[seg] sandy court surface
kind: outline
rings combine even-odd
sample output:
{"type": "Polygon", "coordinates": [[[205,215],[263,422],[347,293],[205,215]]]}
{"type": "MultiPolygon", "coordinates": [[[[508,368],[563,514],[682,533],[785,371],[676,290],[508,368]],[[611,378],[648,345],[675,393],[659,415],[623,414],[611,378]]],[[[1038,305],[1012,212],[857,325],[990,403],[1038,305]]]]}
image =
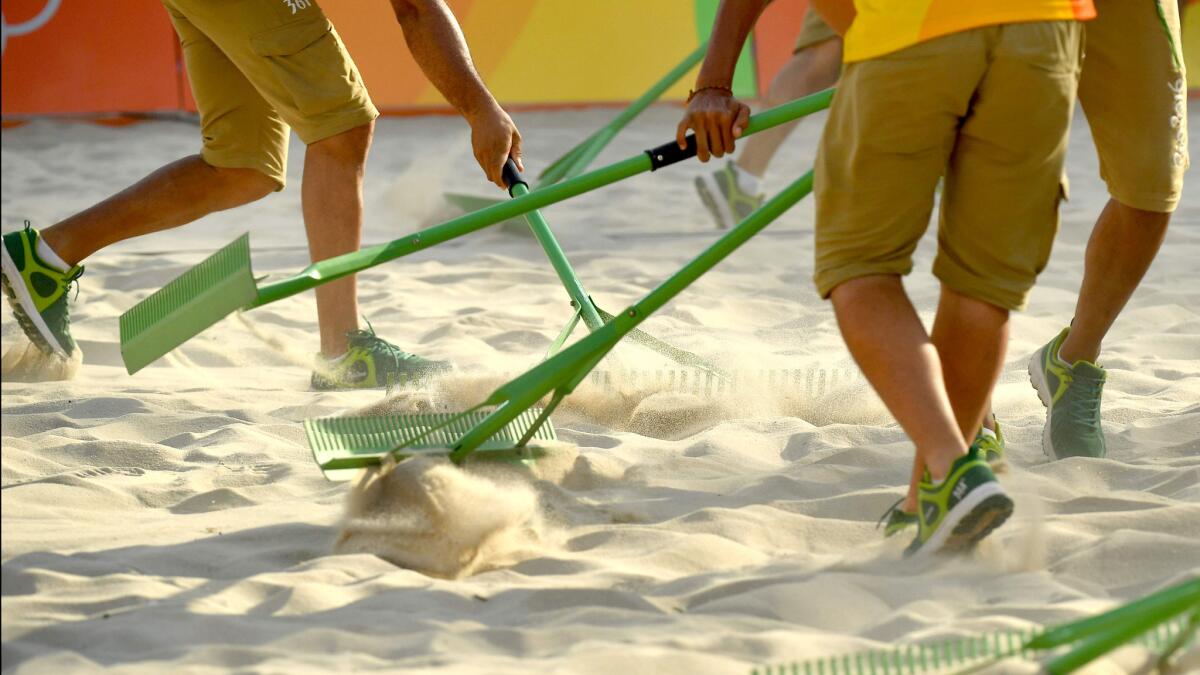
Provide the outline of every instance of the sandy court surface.
{"type": "MultiPolygon", "coordinates": [[[[257,204],[112,248],[88,261],[72,321],[86,361],[74,381],[40,384],[4,382],[2,487],[3,669],[18,672],[325,672],[336,669],[435,672],[747,673],[752,665],[1078,618],[1198,574],[1200,560],[1200,201],[1188,190],[1161,255],[1107,341],[1104,416],[1110,457],[1047,462],[1040,448],[1043,409],[1024,374],[1025,360],[1070,320],[1089,228],[1107,199],[1082,115],[1072,133],[1069,169],[1072,189],[1052,261],[1025,312],[1013,318],[1007,366],[994,400],[1011,448],[1005,482],[1017,499],[1017,514],[969,559],[921,565],[900,560],[902,541],[883,541],[874,522],[904,490],[912,448],[867,387],[852,378],[810,393],[712,401],[652,389],[627,398],[585,387],[556,420],[568,457],[541,477],[460,474],[432,465],[409,471],[418,486],[445,498],[436,517],[403,501],[403,489],[374,495],[408,514],[377,540],[453,576],[460,544],[493,525],[500,530],[459,579],[435,578],[365,553],[332,554],[349,487],[325,481],[311,460],[300,421],[381,404],[383,392],[308,392],[306,362],[317,347],[314,301],[308,293],[226,320],[135,377],[125,375],[118,351],[118,314],[239,234],[250,230],[256,274],[286,274],[306,264],[298,205],[302,148],[294,143],[289,189],[257,204]],[[441,523],[445,537],[420,539],[421,524],[441,523]]],[[[459,371],[446,386],[418,395],[441,407],[476,402],[501,379],[534,365],[570,314],[565,295],[533,240],[491,229],[360,274],[363,311],[381,335],[424,356],[453,360],[459,371]]],[[[712,359],[740,367],[852,371],[828,305],[816,298],[811,282],[812,204],[805,201],[643,325],[648,332],[712,359]]],[[[636,178],[544,211],[598,304],[616,312],[641,296],[717,236],[690,183],[701,168],[695,163],[636,178]]],[[[53,222],[197,148],[195,125],[168,121],[117,128],[41,121],[3,132],[3,229],[53,222]]],[[[468,151],[466,126],[451,117],[384,119],[379,126],[367,176],[367,242],[383,241],[441,219],[443,190],[489,193],[468,151]]],[[[531,174],[616,113],[600,109],[519,115],[531,174]]],[[[596,165],[625,157],[671,137],[679,110],[655,107],[618,138],[596,165]]],[[[818,125],[809,121],[788,141],[765,185],[773,193],[806,168],[815,150],[818,125]]],[[[936,302],[932,235],[923,241],[908,289],[927,319],[936,302]]],[[[639,347],[621,346],[603,367],[662,368],[662,360],[639,347]]],[[[1142,654],[1129,649],[1095,665],[1094,672],[1125,672],[1140,666],[1142,654]]],[[[13,346],[20,331],[5,308],[2,347],[13,346]]]]}

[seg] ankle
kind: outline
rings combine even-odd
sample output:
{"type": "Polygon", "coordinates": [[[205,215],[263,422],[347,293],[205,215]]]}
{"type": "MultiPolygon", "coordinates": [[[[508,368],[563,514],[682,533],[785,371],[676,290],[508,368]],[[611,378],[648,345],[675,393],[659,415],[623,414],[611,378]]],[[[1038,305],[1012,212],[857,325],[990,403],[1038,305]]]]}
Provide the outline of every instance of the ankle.
{"type": "Polygon", "coordinates": [[[1074,334],[1072,332],[1062,343],[1058,351],[1057,357],[1067,364],[1072,365],[1080,361],[1084,361],[1095,363],[1098,359],[1100,351],[1100,344],[1081,344],[1079,340],[1073,338],[1074,334]]]}
{"type": "Polygon", "coordinates": [[[936,452],[923,454],[927,472],[931,480],[935,483],[939,483],[945,480],[955,461],[966,454],[965,448],[952,446],[943,448],[936,452]]]}
{"type": "Polygon", "coordinates": [[[36,250],[37,257],[43,262],[64,272],[68,271],[76,265],[77,261],[73,262],[60,252],[66,249],[60,245],[56,246],[53,240],[53,235],[49,238],[45,237],[45,233],[39,232],[37,237],[36,250]]]}

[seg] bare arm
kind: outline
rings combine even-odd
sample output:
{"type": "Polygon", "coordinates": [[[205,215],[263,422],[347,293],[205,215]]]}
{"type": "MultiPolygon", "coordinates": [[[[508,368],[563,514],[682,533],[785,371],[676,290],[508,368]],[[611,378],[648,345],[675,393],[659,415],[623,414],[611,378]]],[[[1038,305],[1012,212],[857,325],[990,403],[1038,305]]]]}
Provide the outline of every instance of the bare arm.
{"type": "Polygon", "coordinates": [[[747,37],[769,0],[722,0],[716,16],[707,54],[696,81],[694,91],[698,92],[691,100],[684,117],[677,127],[677,137],[680,147],[684,147],[686,133],[689,128],[695,131],[698,157],[701,161],[708,161],[710,154],[719,157],[734,150],[734,141],[744,130],[749,118],[749,108],[729,94],[738,57],[747,37]]]}
{"type": "Polygon", "coordinates": [[[431,82],[471,126],[474,155],[490,181],[504,188],[501,172],[506,159],[511,155],[522,171],[520,135],[512,121],[496,101],[482,81],[472,62],[466,42],[457,21],[443,0],[390,0],[413,58],[431,82]]]}

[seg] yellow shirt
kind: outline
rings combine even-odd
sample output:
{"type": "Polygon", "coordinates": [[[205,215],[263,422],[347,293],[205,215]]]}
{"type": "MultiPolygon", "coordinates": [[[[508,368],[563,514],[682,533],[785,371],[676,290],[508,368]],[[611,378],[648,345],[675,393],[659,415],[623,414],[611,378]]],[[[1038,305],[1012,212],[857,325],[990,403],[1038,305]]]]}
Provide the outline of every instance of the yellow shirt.
{"type": "Polygon", "coordinates": [[[928,39],[987,25],[1052,20],[1082,20],[1094,18],[1096,13],[1092,0],[854,0],[857,14],[844,38],[844,61],[849,62],[863,60],[892,52],[928,39]]]}

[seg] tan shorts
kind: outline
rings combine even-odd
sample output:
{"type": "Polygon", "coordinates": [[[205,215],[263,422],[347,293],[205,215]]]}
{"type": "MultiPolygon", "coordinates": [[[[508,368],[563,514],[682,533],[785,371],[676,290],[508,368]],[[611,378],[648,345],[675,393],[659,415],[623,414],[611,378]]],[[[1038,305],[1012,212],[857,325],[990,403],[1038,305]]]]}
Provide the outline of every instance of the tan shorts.
{"type": "Polygon", "coordinates": [[[1184,171],[1189,167],[1187,131],[1187,95],[1180,38],[1180,27],[1176,0],[1095,0],[1098,17],[1086,23],[1086,53],[1078,94],[1098,152],[1101,174],[1113,199],[1131,207],[1154,212],[1173,212],[1181,196],[1184,171]]]}
{"type": "Polygon", "coordinates": [[[192,89],[199,110],[205,162],[218,167],[257,169],[276,181],[280,189],[285,185],[289,125],[307,145],[368,123],[378,116],[357,70],[336,31],[313,0],[221,2],[210,0],[162,0],[179,35],[192,89]]]}
{"type": "Polygon", "coordinates": [[[944,174],[934,275],[960,293],[1006,309],[1021,309],[1037,276],[1047,262],[1057,227],[1063,163],[1081,61],[1083,29],[1076,21],[1023,23],[979,28],[933,39],[880,57],[846,64],[825,128],[816,164],[815,281],[822,298],[843,282],[863,276],[908,274],[912,268],[912,254],[929,223],[938,179],[944,174]]]}
{"type": "Polygon", "coordinates": [[[830,39],[839,38],[838,34],[830,27],[824,21],[817,12],[810,7],[805,12],[800,33],[793,51],[794,54],[799,52],[811,46],[830,39]]]}

